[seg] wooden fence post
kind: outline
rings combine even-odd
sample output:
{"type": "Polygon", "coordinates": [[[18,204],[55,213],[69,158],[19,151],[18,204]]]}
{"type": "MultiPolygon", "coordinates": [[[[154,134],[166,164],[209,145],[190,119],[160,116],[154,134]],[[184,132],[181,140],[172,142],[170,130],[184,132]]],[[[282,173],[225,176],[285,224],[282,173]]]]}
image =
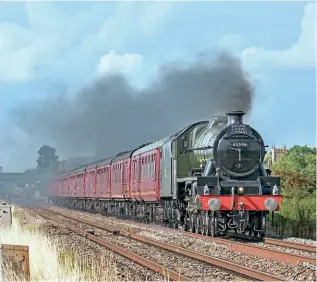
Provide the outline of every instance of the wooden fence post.
{"type": "Polygon", "coordinates": [[[0,244],[0,281],[5,281],[12,280],[12,275],[19,281],[30,281],[30,275],[29,252],[29,247],[22,245],[18,245],[0,244]],[[11,271],[10,275],[5,271],[11,271]]]}

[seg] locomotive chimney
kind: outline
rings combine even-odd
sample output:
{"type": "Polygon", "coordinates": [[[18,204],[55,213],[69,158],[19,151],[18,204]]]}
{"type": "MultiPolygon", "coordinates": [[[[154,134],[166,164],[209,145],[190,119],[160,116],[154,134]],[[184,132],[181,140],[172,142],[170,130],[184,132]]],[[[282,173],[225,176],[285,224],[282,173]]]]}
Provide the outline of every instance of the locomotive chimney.
{"type": "Polygon", "coordinates": [[[246,114],[242,111],[232,111],[225,114],[229,117],[228,118],[227,126],[234,124],[243,124],[243,115],[246,114]]]}

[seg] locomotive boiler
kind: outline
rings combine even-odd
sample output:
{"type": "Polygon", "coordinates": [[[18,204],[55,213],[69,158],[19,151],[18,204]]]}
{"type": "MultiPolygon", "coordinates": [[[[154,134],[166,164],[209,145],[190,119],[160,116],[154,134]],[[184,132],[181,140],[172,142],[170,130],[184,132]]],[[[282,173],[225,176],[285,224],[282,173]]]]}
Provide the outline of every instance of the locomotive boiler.
{"type": "Polygon", "coordinates": [[[268,176],[263,166],[265,148],[263,140],[259,133],[249,125],[243,123],[243,112],[235,111],[223,116],[216,116],[210,121],[203,121],[192,124],[175,133],[155,141],[101,160],[58,175],[50,188],[49,199],[52,203],[72,208],[101,213],[107,216],[115,216],[123,219],[127,218],[141,222],[162,224],[170,227],[211,236],[231,235],[249,238],[262,238],[265,234],[266,217],[269,212],[278,211],[282,200],[279,178],[268,176]]]}

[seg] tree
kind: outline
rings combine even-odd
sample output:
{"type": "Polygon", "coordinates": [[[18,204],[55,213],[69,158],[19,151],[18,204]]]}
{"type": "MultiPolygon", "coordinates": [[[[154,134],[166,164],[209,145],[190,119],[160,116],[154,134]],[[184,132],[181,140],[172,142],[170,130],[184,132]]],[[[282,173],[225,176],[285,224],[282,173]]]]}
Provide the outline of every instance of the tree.
{"type": "Polygon", "coordinates": [[[288,150],[287,150],[286,154],[281,158],[277,162],[273,163],[272,170],[272,174],[275,175],[280,176],[282,180],[282,184],[285,189],[303,189],[308,192],[313,192],[316,188],[316,148],[310,148],[307,146],[295,146],[288,150]]]}
{"type": "Polygon", "coordinates": [[[288,230],[292,237],[293,236],[305,238],[310,238],[314,239],[316,235],[316,148],[310,148],[307,146],[295,146],[285,152],[287,153],[272,165],[272,175],[280,176],[281,180],[282,190],[284,198],[280,211],[277,217],[278,221],[279,234],[281,235],[288,230]]]}
{"type": "Polygon", "coordinates": [[[56,156],[56,150],[53,148],[47,145],[43,145],[39,150],[38,152],[39,156],[37,160],[37,167],[43,169],[47,169],[53,167],[55,167],[58,163],[58,156],[56,156]]]}

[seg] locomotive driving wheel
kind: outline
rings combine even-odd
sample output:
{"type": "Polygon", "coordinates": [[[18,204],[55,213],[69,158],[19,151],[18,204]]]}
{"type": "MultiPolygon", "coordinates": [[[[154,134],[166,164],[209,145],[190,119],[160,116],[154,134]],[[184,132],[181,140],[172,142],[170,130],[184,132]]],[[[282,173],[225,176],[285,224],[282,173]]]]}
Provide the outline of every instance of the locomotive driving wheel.
{"type": "Polygon", "coordinates": [[[209,220],[208,211],[205,211],[203,215],[202,213],[202,220],[201,231],[202,235],[204,235],[208,236],[208,222],[209,220]]]}
{"type": "Polygon", "coordinates": [[[189,227],[188,231],[190,232],[194,232],[195,230],[196,219],[194,214],[192,214],[194,213],[190,214],[189,219],[189,227]]]}
{"type": "Polygon", "coordinates": [[[185,231],[189,231],[189,218],[187,212],[184,217],[184,221],[183,223],[180,227],[179,226],[180,230],[185,231]]]}
{"type": "Polygon", "coordinates": [[[266,214],[262,213],[261,227],[262,231],[260,236],[263,237],[265,236],[266,232],[266,214]]]}
{"type": "Polygon", "coordinates": [[[216,237],[218,233],[218,221],[217,216],[215,212],[212,212],[211,217],[208,223],[208,235],[212,237],[216,237]]]}
{"type": "Polygon", "coordinates": [[[178,209],[174,209],[173,212],[174,217],[173,218],[172,228],[177,229],[179,228],[179,223],[180,213],[178,209]]]}
{"type": "Polygon", "coordinates": [[[198,234],[202,233],[201,232],[202,223],[201,225],[202,222],[201,217],[202,217],[201,214],[197,214],[196,217],[196,221],[195,232],[198,234]]]}

